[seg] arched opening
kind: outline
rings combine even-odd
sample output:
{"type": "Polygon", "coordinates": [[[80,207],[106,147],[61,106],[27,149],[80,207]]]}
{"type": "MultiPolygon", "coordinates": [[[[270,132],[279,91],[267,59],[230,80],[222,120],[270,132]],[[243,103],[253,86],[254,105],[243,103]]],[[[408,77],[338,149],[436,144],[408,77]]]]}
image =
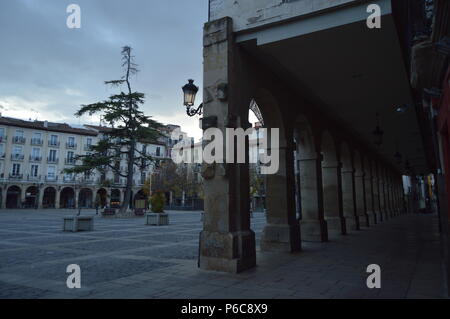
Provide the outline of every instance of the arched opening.
{"type": "Polygon", "coordinates": [[[107,205],[107,193],[106,189],[102,188],[100,188],[97,192],[97,197],[96,201],[98,202],[100,208],[105,208],[107,205]]]}
{"type": "Polygon", "coordinates": [[[111,192],[111,196],[110,207],[113,208],[119,208],[121,204],[121,193],[120,189],[112,189],[111,192]]]}
{"type": "Polygon", "coordinates": [[[79,197],[79,207],[84,208],[93,208],[93,192],[92,190],[87,188],[84,188],[80,190],[79,197]]]}
{"type": "Polygon", "coordinates": [[[134,208],[141,209],[148,209],[148,197],[142,189],[138,191],[134,197],[134,208]]]}
{"type": "Polygon", "coordinates": [[[60,195],[60,208],[75,208],[75,193],[73,188],[69,187],[66,187],[62,189],[60,195]]]}
{"type": "Polygon", "coordinates": [[[355,150],[353,156],[353,161],[355,172],[355,198],[357,214],[358,215],[360,227],[369,227],[370,223],[368,214],[366,212],[366,207],[365,186],[364,179],[365,175],[363,165],[363,160],[361,155],[359,151],[355,150]]]}
{"type": "Polygon", "coordinates": [[[347,230],[359,230],[359,220],[358,216],[356,212],[355,193],[354,182],[355,184],[354,175],[354,171],[352,155],[349,147],[347,143],[343,142],[340,149],[340,158],[342,166],[341,172],[342,186],[342,193],[343,213],[346,220],[347,230]]]}
{"type": "Polygon", "coordinates": [[[31,186],[27,188],[25,194],[25,201],[23,209],[24,208],[37,208],[38,202],[38,195],[39,191],[37,187],[35,186],[31,186]]]}
{"type": "MultiPolygon", "coordinates": [[[[260,178],[255,181],[260,184],[262,192],[266,215],[264,225],[264,219],[260,220],[259,224],[264,227],[261,234],[260,245],[262,251],[277,251],[292,252],[301,250],[300,227],[296,215],[295,190],[293,136],[293,131],[287,123],[288,119],[284,117],[281,100],[270,91],[265,89],[258,89],[250,106],[251,111],[258,120],[255,130],[257,147],[257,168],[261,173],[260,178]],[[261,155],[269,156],[270,160],[267,164],[263,163],[265,158],[261,155]],[[265,145],[267,149],[260,147],[265,145]]],[[[250,185],[254,187],[255,183],[250,173],[250,185]]],[[[256,146],[249,140],[250,150],[256,146]]],[[[255,229],[257,224],[253,221],[251,229],[255,229]]],[[[258,231],[255,236],[258,238],[258,231]]]]}
{"type": "Polygon", "coordinates": [[[249,167],[250,189],[250,210],[252,214],[264,213],[266,208],[266,178],[261,172],[261,163],[258,157],[258,139],[263,137],[264,120],[258,105],[254,99],[250,103],[249,113],[248,115],[249,121],[255,131],[250,138],[249,145],[249,167]]]}
{"type": "Polygon", "coordinates": [[[20,199],[21,201],[21,188],[17,186],[11,186],[7,189],[6,200],[6,208],[14,209],[16,208],[20,208],[21,206],[20,199]]]}
{"type": "Polygon", "coordinates": [[[324,242],[328,240],[328,232],[327,225],[324,216],[322,178],[321,161],[321,156],[317,150],[316,135],[308,118],[303,115],[299,115],[296,119],[294,132],[296,147],[295,159],[296,161],[296,169],[298,173],[298,196],[300,199],[300,220],[302,231],[302,239],[306,241],[324,242]]]}
{"type": "Polygon", "coordinates": [[[56,192],[55,188],[51,187],[47,187],[44,191],[43,198],[42,207],[45,208],[55,208],[56,196],[56,192]]]}
{"type": "Polygon", "coordinates": [[[346,226],[345,219],[343,215],[342,204],[341,170],[341,168],[337,153],[336,142],[328,131],[322,133],[321,145],[322,163],[321,162],[322,170],[323,204],[324,206],[324,215],[327,225],[329,235],[346,234],[346,226]]]}

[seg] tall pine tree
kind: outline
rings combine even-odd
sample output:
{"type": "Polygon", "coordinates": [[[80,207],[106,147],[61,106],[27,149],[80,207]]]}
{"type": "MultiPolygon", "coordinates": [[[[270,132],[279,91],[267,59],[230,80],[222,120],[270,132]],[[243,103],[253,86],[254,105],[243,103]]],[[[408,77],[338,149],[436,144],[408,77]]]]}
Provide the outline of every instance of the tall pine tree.
{"type": "Polygon", "coordinates": [[[133,62],[132,47],[124,46],[122,50],[122,55],[124,74],[119,80],[106,81],[105,84],[117,87],[125,87],[126,89],[118,94],[113,95],[104,101],[81,106],[80,110],[76,112],[75,116],[80,117],[86,114],[100,114],[110,128],[103,131],[104,137],[96,145],[92,146],[92,153],[88,155],[78,155],[76,159],[81,160],[81,164],[65,170],[65,172],[78,174],[98,171],[103,174],[110,170],[116,175],[126,178],[125,194],[118,215],[125,216],[130,203],[135,169],[146,170],[153,162],[153,158],[136,147],[138,142],[150,143],[155,141],[162,136],[160,129],[162,125],[138,109],[144,102],[144,94],[139,92],[133,92],[130,80],[132,75],[138,72],[137,65],[133,62]],[[121,170],[121,161],[126,161],[126,171],[121,170]]]}

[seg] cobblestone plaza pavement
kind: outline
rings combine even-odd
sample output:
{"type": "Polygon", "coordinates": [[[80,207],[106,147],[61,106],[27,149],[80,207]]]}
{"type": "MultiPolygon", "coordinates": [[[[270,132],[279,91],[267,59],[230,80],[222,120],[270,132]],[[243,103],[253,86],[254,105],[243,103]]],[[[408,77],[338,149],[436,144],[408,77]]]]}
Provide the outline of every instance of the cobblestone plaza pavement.
{"type": "MultiPolygon", "coordinates": [[[[347,298],[440,298],[444,296],[437,226],[437,217],[433,215],[403,215],[366,229],[333,239],[328,243],[303,243],[303,252],[296,254],[257,253],[258,268],[237,275],[198,270],[197,265],[198,239],[202,226],[199,212],[170,212],[170,225],[161,227],[145,226],[143,218],[115,219],[95,218],[95,232],[62,233],[62,216],[75,214],[70,210],[1,210],[0,215],[0,298],[347,298]],[[366,285],[366,267],[370,264],[379,264],[382,270],[381,279],[382,289],[368,289],[366,285]],[[81,268],[81,289],[68,289],[66,285],[66,267],[70,264],[78,264],[81,268]]],[[[256,234],[258,248],[260,235],[265,223],[264,213],[255,213],[252,219],[252,228],[256,234]]],[[[93,211],[84,210],[82,215],[95,215],[93,211]]]]}

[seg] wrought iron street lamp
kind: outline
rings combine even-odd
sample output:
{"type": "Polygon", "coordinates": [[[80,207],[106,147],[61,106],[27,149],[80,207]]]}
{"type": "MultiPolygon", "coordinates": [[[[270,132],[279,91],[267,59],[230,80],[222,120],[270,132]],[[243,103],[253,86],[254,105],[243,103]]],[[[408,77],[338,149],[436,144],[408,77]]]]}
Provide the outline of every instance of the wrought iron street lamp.
{"type": "Polygon", "coordinates": [[[195,84],[194,86],[194,80],[190,79],[189,79],[187,84],[182,87],[183,92],[184,96],[184,104],[186,107],[186,112],[188,116],[202,115],[203,103],[196,109],[191,107],[194,106],[196,95],[199,89],[195,84]]]}
{"type": "Polygon", "coordinates": [[[384,131],[380,129],[379,119],[379,115],[378,113],[376,114],[377,120],[377,124],[376,128],[373,132],[374,138],[374,144],[378,146],[379,147],[382,145],[383,141],[383,139],[384,131]]]}

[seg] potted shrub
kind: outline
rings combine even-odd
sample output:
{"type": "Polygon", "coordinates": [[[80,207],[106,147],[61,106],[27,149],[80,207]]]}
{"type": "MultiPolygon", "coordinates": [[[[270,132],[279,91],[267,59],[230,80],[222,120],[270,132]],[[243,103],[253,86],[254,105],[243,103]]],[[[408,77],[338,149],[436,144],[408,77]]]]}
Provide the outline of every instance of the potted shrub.
{"type": "Polygon", "coordinates": [[[154,225],[158,226],[163,225],[169,225],[169,218],[167,213],[164,213],[164,208],[166,200],[165,195],[162,191],[156,191],[150,198],[151,209],[151,213],[146,213],[146,225],[154,225]]]}

